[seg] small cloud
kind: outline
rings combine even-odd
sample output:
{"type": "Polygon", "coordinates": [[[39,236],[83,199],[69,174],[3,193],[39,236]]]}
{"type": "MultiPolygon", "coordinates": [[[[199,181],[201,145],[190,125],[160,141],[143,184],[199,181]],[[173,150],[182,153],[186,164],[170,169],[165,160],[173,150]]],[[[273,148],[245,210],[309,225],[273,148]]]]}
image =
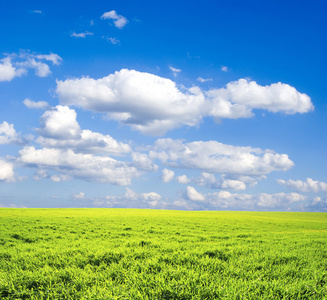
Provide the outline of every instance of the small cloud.
{"type": "Polygon", "coordinates": [[[38,14],[42,14],[42,11],[40,10],[34,10],[33,13],[38,14]]]}
{"type": "Polygon", "coordinates": [[[162,172],[162,181],[166,183],[170,182],[173,179],[174,175],[174,171],[166,169],[163,169],[162,172]]]}
{"type": "Polygon", "coordinates": [[[120,43],[120,40],[117,39],[113,37],[109,37],[103,36],[102,38],[111,43],[115,45],[116,44],[120,43]]]}
{"type": "Polygon", "coordinates": [[[229,70],[230,69],[226,66],[223,66],[219,69],[224,72],[228,72],[229,70]]]}
{"type": "Polygon", "coordinates": [[[181,69],[178,69],[171,66],[169,66],[169,68],[173,73],[174,76],[178,76],[176,75],[181,72],[181,69]]]}
{"type": "Polygon", "coordinates": [[[190,182],[191,181],[186,175],[183,175],[176,177],[177,182],[182,184],[186,184],[190,182]]]}
{"type": "Polygon", "coordinates": [[[187,189],[187,198],[190,200],[194,201],[198,201],[202,202],[206,200],[205,199],[203,195],[195,190],[196,189],[190,186],[188,186],[187,189]]]}
{"type": "Polygon", "coordinates": [[[93,26],[94,25],[94,21],[92,19],[90,22],[90,26],[93,26]]]}
{"type": "Polygon", "coordinates": [[[101,19],[112,19],[116,28],[122,29],[127,23],[129,21],[124,17],[120,15],[117,14],[115,10],[113,10],[109,12],[105,12],[101,17],[101,19]]]}
{"type": "Polygon", "coordinates": [[[212,81],[212,78],[205,79],[201,77],[200,77],[196,80],[202,83],[212,81]]]}
{"type": "Polygon", "coordinates": [[[84,38],[87,36],[91,36],[94,34],[91,32],[85,31],[87,32],[79,33],[73,32],[71,35],[71,37],[84,38]]]}
{"type": "Polygon", "coordinates": [[[84,199],[85,197],[85,193],[83,192],[81,192],[77,194],[73,194],[72,197],[72,198],[77,199],[84,199]]]}
{"type": "Polygon", "coordinates": [[[45,110],[50,108],[50,106],[47,102],[43,101],[40,101],[36,102],[26,98],[23,102],[26,107],[33,109],[43,109],[45,110]]]}

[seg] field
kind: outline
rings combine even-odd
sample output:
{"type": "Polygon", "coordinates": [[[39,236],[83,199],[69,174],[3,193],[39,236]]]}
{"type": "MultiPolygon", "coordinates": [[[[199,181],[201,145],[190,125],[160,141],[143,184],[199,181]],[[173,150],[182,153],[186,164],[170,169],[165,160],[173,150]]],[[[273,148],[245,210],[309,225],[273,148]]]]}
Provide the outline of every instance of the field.
{"type": "Polygon", "coordinates": [[[213,212],[192,212],[149,210],[115,209],[12,209],[0,208],[0,299],[321,299],[327,299],[327,213],[213,212]]]}

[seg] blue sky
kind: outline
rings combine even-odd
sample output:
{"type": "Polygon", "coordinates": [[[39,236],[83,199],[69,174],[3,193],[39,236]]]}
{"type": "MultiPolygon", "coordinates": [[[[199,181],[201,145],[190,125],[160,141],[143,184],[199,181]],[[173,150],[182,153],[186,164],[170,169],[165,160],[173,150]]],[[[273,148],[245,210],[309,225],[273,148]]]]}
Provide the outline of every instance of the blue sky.
{"type": "Polygon", "coordinates": [[[326,5],[323,1],[27,1],[3,0],[0,5],[0,24],[3,29],[0,34],[0,207],[117,207],[204,210],[327,211],[327,136],[325,75],[327,42],[326,5]]]}

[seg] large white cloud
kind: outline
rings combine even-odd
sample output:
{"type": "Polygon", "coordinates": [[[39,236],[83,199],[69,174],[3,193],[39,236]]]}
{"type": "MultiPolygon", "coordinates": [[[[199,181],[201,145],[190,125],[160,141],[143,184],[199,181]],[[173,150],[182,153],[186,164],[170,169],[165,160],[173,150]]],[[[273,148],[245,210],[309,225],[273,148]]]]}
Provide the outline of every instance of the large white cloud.
{"type": "Polygon", "coordinates": [[[40,136],[36,141],[44,147],[53,148],[61,148],[72,149],[76,152],[91,153],[99,153],[122,154],[131,152],[131,147],[127,144],[118,142],[109,135],[105,135],[87,130],[81,130],[81,129],[76,119],[77,115],[75,111],[66,106],[61,106],[59,105],[54,108],[45,112],[40,119],[41,126],[39,130],[40,136]]]}
{"type": "Polygon", "coordinates": [[[312,192],[317,193],[322,191],[325,192],[327,191],[327,183],[323,182],[316,181],[310,178],[307,178],[306,181],[298,180],[287,180],[287,181],[280,179],[277,180],[277,183],[286,187],[288,187],[301,192],[312,192]]]}
{"type": "Polygon", "coordinates": [[[260,86],[256,82],[243,79],[227,84],[226,88],[214,89],[203,91],[198,87],[193,87],[189,89],[179,89],[172,80],[164,78],[151,74],[133,70],[123,69],[106,77],[95,79],[87,77],[63,80],[58,80],[56,91],[61,103],[65,105],[74,105],[89,110],[102,113],[107,113],[109,118],[114,119],[146,134],[161,135],[167,131],[182,125],[195,126],[207,115],[218,119],[225,118],[233,119],[242,118],[248,118],[254,116],[253,109],[263,109],[273,112],[282,112],[289,114],[310,112],[314,107],[308,95],[298,92],[295,88],[283,83],[278,83],[267,86],[260,86]]]}
{"type": "Polygon", "coordinates": [[[158,139],[149,153],[149,157],[153,159],[159,159],[165,164],[174,167],[180,167],[190,169],[197,169],[213,173],[220,173],[258,176],[267,174],[273,171],[285,171],[291,168],[294,164],[286,154],[278,154],[271,150],[262,150],[258,148],[244,147],[223,144],[215,141],[210,141],[206,142],[200,141],[185,143],[181,140],[165,139],[158,139]]]}
{"type": "Polygon", "coordinates": [[[30,146],[26,146],[19,152],[20,154],[18,161],[24,164],[44,170],[48,170],[57,173],[62,177],[52,177],[55,178],[76,178],[88,181],[94,181],[106,183],[110,183],[120,185],[130,185],[132,178],[140,175],[138,170],[127,163],[119,161],[109,157],[97,156],[91,154],[75,153],[69,149],[52,149],[46,148],[40,149],[36,149],[30,146]]]}
{"type": "Polygon", "coordinates": [[[61,104],[68,105],[72,105],[93,111],[108,113],[108,117],[132,126],[132,128],[147,134],[159,135],[164,133],[168,130],[184,124],[191,126],[197,125],[201,118],[201,112],[199,115],[199,109],[204,101],[204,96],[200,89],[195,87],[190,89],[185,93],[181,92],[173,81],[152,74],[139,72],[132,70],[124,69],[108,76],[97,80],[91,78],[69,79],[62,81],[57,81],[57,87],[56,91],[59,97],[61,104]]]}
{"type": "Polygon", "coordinates": [[[14,181],[14,168],[12,163],[6,161],[1,158],[0,159],[0,181],[8,181],[6,182],[14,181]]]}

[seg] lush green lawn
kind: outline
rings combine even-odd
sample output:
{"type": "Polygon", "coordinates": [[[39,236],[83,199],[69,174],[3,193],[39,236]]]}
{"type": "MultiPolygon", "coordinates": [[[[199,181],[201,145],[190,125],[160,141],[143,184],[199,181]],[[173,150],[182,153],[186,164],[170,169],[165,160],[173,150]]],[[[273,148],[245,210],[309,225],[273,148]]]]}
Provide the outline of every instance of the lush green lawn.
{"type": "Polygon", "coordinates": [[[7,299],[327,299],[327,214],[323,213],[212,212],[192,212],[149,210],[111,209],[4,209],[0,210],[0,299],[7,299]]]}

